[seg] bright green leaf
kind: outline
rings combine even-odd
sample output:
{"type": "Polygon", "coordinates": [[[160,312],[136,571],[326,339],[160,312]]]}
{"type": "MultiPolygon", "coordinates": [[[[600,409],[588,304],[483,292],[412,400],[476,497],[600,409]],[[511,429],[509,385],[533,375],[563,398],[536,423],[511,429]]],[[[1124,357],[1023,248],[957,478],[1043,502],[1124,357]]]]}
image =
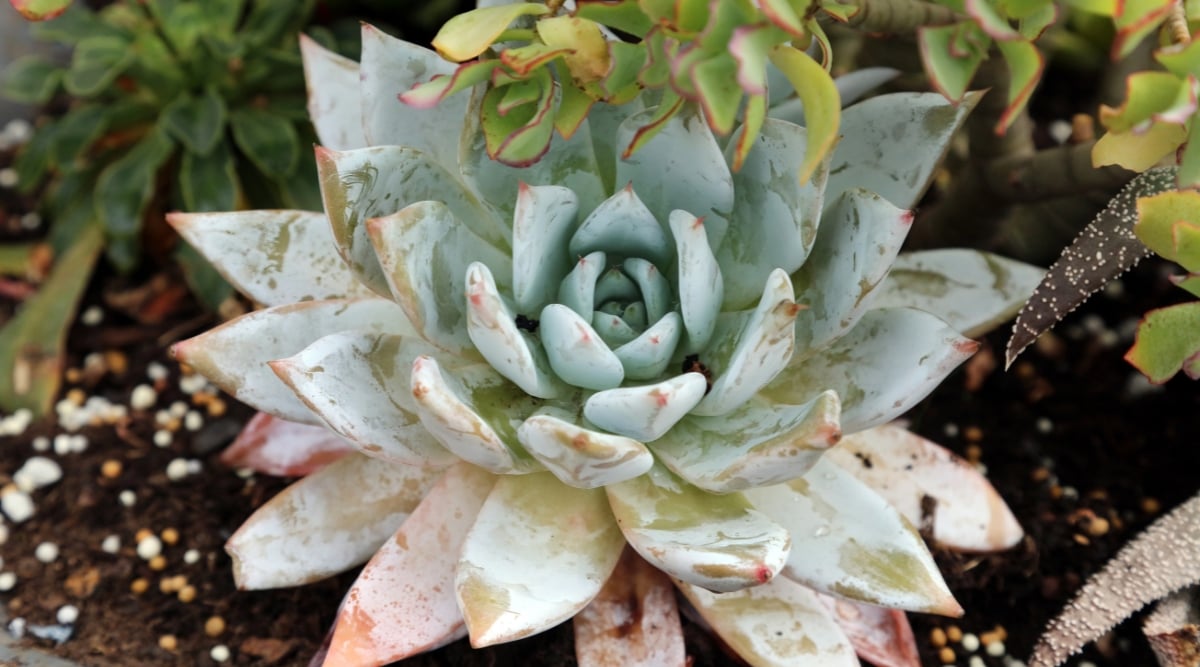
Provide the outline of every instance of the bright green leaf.
{"type": "Polygon", "coordinates": [[[708,123],[713,130],[722,135],[727,135],[732,131],[743,96],[737,80],[737,65],[732,56],[722,54],[697,64],[692,70],[692,78],[700,99],[700,103],[708,123]]]}
{"type": "MultiPolygon", "coordinates": [[[[1176,227],[1181,223],[1200,224],[1200,192],[1192,190],[1167,191],[1153,196],[1137,198],[1137,220],[1134,226],[1134,232],[1145,245],[1159,255],[1171,260],[1182,263],[1177,247],[1179,238],[1176,227]]],[[[1200,265],[1192,265],[1184,264],[1184,268],[1194,272],[1200,269],[1200,265]]]]}
{"type": "Polygon", "coordinates": [[[5,97],[19,102],[38,105],[46,103],[58,88],[63,76],[63,71],[49,60],[36,56],[24,56],[12,62],[4,71],[4,82],[0,92],[5,97]]]}
{"type": "Polygon", "coordinates": [[[1021,40],[1001,41],[996,44],[1009,67],[1010,83],[1007,105],[996,126],[997,133],[1005,131],[1015,120],[1020,111],[1024,109],[1040,79],[1045,63],[1043,56],[1032,42],[1021,40]]]}
{"type": "Polygon", "coordinates": [[[175,145],[161,130],[155,129],[144,137],[119,159],[110,164],[102,171],[97,180],[95,205],[97,215],[110,240],[108,255],[118,269],[125,271],[132,269],[137,261],[138,237],[145,210],[156,190],[158,169],[164,164],[175,150],[175,145]]]}
{"type": "Polygon", "coordinates": [[[956,55],[954,45],[957,40],[959,32],[965,29],[962,25],[949,25],[945,26],[925,27],[918,29],[918,38],[922,60],[935,88],[950,100],[956,101],[962,98],[985,56],[985,52],[973,51],[956,55]]]}
{"type": "Polygon", "coordinates": [[[1139,173],[1153,166],[1166,156],[1174,153],[1187,138],[1187,131],[1185,127],[1170,123],[1154,123],[1143,133],[1125,132],[1109,132],[1103,135],[1093,147],[1092,160],[1094,166],[1117,165],[1139,173]]]}
{"type": "Polygon", "coordinates": [[[162,110],[161,122],[165,130],[187,148],[190,153],[207,154],[215,147],[224,134],[226,115],[225,101],[213,89],[207,89],[198,97],[187,94],[180,95],[162,110]]]}
{"type": "Polygon", "coordinates": [[[107,130],[111,115],[109,106],[100,104],[86,104],[73,109],[61,117],[57,124],[51,155],[51,161],[59,170],[66,171],[71,170],[76,162],[84,158],[88,150],[107,130]]]}
{"type": "Polygon", "coordinates": [[[295,128],[291,122],[264,111],[253,109],[242,109],[231,113],[230,122],[234,139],[238,147],[263,173],[276,178],[291,174],[298,163],[300,151],[300,140],[295,128]]]}
{"type": "Polygon", "coordinates": [[[509,27],[518,18],[531,15],[538,16],[547,14],[550,10],[546,5],[526,2],[515,3],[477,9],[455,16],[444,24],[435,37],[432,44],[439,54],[453,62],[462,62],[477,57],[493,44],[509,27]]]}
{"type": "Polygon", "coordinates": [[[799,170],[800,183],[806,183],[818,165],[832,149],[837,139],[841,110],[840,95],[829,73],[818,63],[801,51],[786,45],[773,47],[770,56],[771,60],[788,79],[796,91],[804,106],[809,141],[806,147],[805,159],[799,170]]]}
{"type": "Polygon", "coordinates": [[[485,94],[481,111],[481,124],[483,128],[488,155],[498,161],[511,166],[523,167],[534,163],[548,150],[554,129],[553,111],[555,98],[553,82],[547,70],[537,70],[536,75],[540,80],[541,96],[537,102],[514,109],[507,114],[501,114],[498,107],[504,95],[504,89],[493,88],[485,94]]]}
{"type": "Polygon", "coordinates": [[[1186,365],[1189,376],[1196,380],[1195,368],[1200,347],[1200,303],[1187,303],[1148,312],[1138,327],[1135,342],[1124,358],[1149,378],[1152,383],[1160,384],[1167,381],[1186,365]]]}
{"type": "Polygon", "coordinates": [[[577,5],[576,16],[594,21],[638,37],[644,37],[654,25],[653,20],[644,13],[636,0],[619,0],[615,2],[611,0],[578,0],[577,5]]]}
{"type": "Polygon", "coordinates": [[[1127,91],[1125,103],[1117,109],[1102,105],[1099,116],[1102,124],[1111,131],[1123,132],[1135,129],[1143,129],[1138,126],[1153,118],[1181,124],[1196,109],[1196,102],[1192,95],[1191,87],[1187,81],[1167,72],[1157,71],[1138,71],[1126,79],[1127,91]]]}
{"type": "Polygon", "coordinates": [[[29,193],[39,184],[51,166],[51,158],[53,154],[54,145],[57,139],[57,122],[53,121],[40,126],[21,150],[13,166],[17,174],[17,187],[20,192],[29,193]]]}
{"type": "Polygon", "coordinates": [[[1173,0],[1122,0],[1117,3],[1117,14],[1113,17],[1117,32],[1112,45],[1112,54],[1114,59],[1120,59],[1129,55],[1145,37],[1158,28],[1173,5],[1173,0]]]}

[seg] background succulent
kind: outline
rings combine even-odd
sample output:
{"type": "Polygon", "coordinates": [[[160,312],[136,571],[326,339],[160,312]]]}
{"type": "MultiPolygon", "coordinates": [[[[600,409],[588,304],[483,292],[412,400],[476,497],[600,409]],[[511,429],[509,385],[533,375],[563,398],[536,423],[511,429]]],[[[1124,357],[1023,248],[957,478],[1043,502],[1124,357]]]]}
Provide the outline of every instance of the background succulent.
{"type": "MultiPolygon", "coordinates": [[[[554,142],[542,160],[523,169],[488,160],[478,118],[487,91],[481,87],[427,111],[398,104],[396,94],[455,65],[366,26],[361,66],[304,41],[312,117],[325,147],[316,151],[327,215],[274,211],[175,215],[172,223],[247,296],[268,306],[175,347],[178,357],[242,400],[275,418],[328,428],[345,441],[263,416],[247,434],[260,456],[288,429],[301,429],[308,455],[291,465],[312,469],[350,446],[356,449],[295,484],[251,517],[228,544],[241,587],[295,586],[370,560],[342,607],[326,664],[385,663],[468,635],[477,647],[538,633],[621,591],[604,588],[628,542],[651,569],[626,559],[622,572],[665,572],[733,648],[753,663],[855,664],[853,645],[837,624],[856,626],[815,598],[813,590],[857,602],[951,614],[959,612],[911,521],[919,518],[918,487],[953,506],[1003,507],[979,475],[928,443],[875,429],[912,406],[976,348],[955,329],[976,333],[1002,320],[1041,271],[979,252],[950,250],[897,256],[916,202],[952,134],[967,112],[930,93],[873,97],[843,112],[843,141],[806,183],[798,178],[807,132],[793,123],[768,118],[740,170],[693,109],[673,115],[643,149],[626,159],[618,158],[655,107],[596,105],[569,141],[554,142]],[[822,456],[844,435],[858,432],[881,469],[873,482],[858,456],[822,456]],[[884,498],[890,488],[910,513],[908,520],[884,498]],[[942,483],[912,476],[942,470],[942,483]]],[[[946,524],[945,541],[976,549],[1009,547],[1021,533],[1006,510],[946,524]]],[[[576,618],[589,636],[606,614],[586,613],[576,618]]]]}

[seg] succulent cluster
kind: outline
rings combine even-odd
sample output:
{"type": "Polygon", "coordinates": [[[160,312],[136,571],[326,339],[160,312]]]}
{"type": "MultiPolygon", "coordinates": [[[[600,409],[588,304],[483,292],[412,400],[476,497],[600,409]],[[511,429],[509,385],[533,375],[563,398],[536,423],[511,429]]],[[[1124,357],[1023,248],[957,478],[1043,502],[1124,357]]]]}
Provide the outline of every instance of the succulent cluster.
{"type": "MultiPolygon", "coordinates": [[[[256,512],[227,544],[241,588],[299,585],[369,561],[341,608],[325,665],[384,664],[468,635],[476,647],[519,639],[575,617],[581,655],[603,637],[604,605],[636,579],[671,580],[729,645],[754,664],[855,665],[855,650],[874,656],[864,624],[881,620],[867,605],[951,614],[960,612],[916,530],[922,494],[939,499],[934,538],[975,551],[1008,547],[1021,531],[982,476],[933,445],[886,424],[916,403],[977,347],[957,330],[978,333],[1006,318],[1041,275],[1038,270],[976,251],[950,250],[898,255],[914,206],[969,105],[955,108],[935,94],[892,94],[846,108],[838,149],[801,181],[808,132],[794,123],[766,117],[738,172],[730,170],[740,127],[723,147],[695,107],[671,115],[642,149],[627,157],[626,147],[658,109],[634,99],[621,106],[596,103],[568,140],[553,141],[542,160],[520,169],[488,159],[479,119],[490,92],[481,85],[430,110],[401,105],[396,94],[457,67],[429,51],[364,27],[361,65],[303,41],[325,214],[271,211],[175,214],[171,221],[243,294],[267,306],[174,347],[177,357],[265,415],[249,426],[240,453],[284,472],[314,471],[256,512]],[[289,462],[270,461],[285,438],[304,449],[289,462]]],[[[669,593],[651,608],[674,615],[669,593]]]]}

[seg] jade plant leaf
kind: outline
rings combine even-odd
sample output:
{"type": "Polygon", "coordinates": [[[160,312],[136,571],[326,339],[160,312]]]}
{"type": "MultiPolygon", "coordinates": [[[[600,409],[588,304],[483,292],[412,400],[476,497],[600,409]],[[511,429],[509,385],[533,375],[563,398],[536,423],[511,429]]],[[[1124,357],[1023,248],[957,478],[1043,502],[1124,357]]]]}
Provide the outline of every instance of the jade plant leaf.
{"type": "Polygon", "coordinates": [[[1124,357],[1154,383],[1164,383],[1182,369],[1191,379],[1200,379],[1200,303],[1185,303],[1148,312],[1138,326],[1135,343],[1124,357]]]}
{"type": "Polygon", "coordinates": [[[781,45],[772,48],[769,55],[772,63],[782,71],[797,92],[804,105],[809,140],[806,145],[804,162],[800,166],[798,177],[801,183],[807,182],[819,165],[836,143],[841,116],[841,99],[832,78],[823,67],[805,53],[789,46],[781,45]]]}
{"type": "Polygon", "coordinates": [[[25,18],[32,21],[40,21],[52,19],[64,12],[74,0],[11,0],[12,6],[25,18]]]}

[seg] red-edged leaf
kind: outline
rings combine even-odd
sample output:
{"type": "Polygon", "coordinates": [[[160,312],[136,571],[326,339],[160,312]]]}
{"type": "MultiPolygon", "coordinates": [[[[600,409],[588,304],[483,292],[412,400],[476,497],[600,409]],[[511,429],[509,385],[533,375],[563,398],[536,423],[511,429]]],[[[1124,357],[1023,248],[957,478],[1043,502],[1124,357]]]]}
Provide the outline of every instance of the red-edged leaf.
{"type": "Polygon", "coordinates": [[[326,428],[291,422],[260,412],[249,421],[234,442],[222,452],[220,459],[223,464],[236,468],[248,468],[260,473],[278,476],[305,476],[337,460],[355,449],[352,445],[326,428]]]}
{"type": "Polygon", "coordinates": [[[905,612],[856,602],[819,594],[818,597],[847,636],[859,657],[868,661],[876,667],[921,667],[919,654],[914,635],[905,612]]]}

